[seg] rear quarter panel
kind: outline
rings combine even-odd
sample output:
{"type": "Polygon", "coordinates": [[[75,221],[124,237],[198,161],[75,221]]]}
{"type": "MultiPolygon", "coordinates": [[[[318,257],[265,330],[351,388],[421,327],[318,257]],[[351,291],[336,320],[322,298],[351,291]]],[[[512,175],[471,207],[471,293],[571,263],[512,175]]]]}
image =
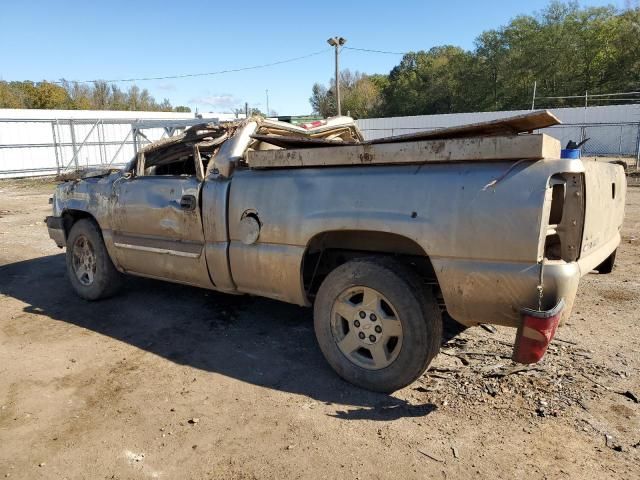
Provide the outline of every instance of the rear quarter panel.
{"type": "Polygon", "coordinates": [[[462,321],[476,316],[478,306],[494,305],[488,315],[505,317],[501,323],[513,322],[520,307],[536,301],[536,270],[543,207],[548,179],[555,172],[583,172],[582,162],[569,160],[551,160],[536,162],[523,162],[509,171],[514,162],[437,164],[417,166],[347,167],[236,172],[230,191],[229,208],[230,262],[234,280],[240,290],[301,304],[307,303],[301,280],[301,265],[306,246],[314,236],[326,231],[349,230],[390,232],[404,236],[416,242],[432,260],[449,312],[462,321]],[[250,246],[242,244],[239,222],[245,211],[256,211],[262,226],[258,241],[250,246]],[[506,174],[496,186],[485,188],[491,181],[506,174]]]}

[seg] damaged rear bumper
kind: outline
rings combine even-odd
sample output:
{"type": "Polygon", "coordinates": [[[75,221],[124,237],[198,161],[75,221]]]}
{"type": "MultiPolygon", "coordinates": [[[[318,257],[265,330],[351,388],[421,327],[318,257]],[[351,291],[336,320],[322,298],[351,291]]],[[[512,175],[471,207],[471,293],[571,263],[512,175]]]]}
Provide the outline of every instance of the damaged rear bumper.
{"type": "MultiPolygon", "coordinates": [[[[520,263],[479,261],[464,259],[434,259],[433,262],[442,290],[448,313],[457,321],[468,326],[476,325],[481,323],[502,325],[516,328],[521,325],[521,308],[538,308],[539,296],[537,287],[540,281],[540,264],[524,265],[520,263]]],[[[560,323],[566,320],[571,312],[582,272],[578,262],[551,261],[544,264],[542,311],[549,310],[556,306],[560,300],[564,298],[564,306],[561,316],[560,323]]]]}
{"type": "Polygon", "coordinates": [[[58,247],[63,248],[66,244],[66,236],[63,219],[62,217],[51,216],[47,216],[45,220],[48,230],[50,238],[56,243],[58,247]]]}

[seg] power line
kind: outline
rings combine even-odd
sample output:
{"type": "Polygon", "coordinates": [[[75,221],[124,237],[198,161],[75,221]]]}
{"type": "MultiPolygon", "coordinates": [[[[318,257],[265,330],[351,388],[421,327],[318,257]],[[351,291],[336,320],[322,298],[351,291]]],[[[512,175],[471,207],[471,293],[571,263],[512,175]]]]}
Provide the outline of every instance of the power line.
{"type": "MultiPolygon", "coordinates": [[[[301,56],[264,64],[210,72],[172,75],[153,77],[146,77],[103,80],[99,79],[87,80],[71,80],[70,83],[92,83],[98,81],[104,81],[108,83],[128,82],[175,79],[196,77],[217,75],[236,72],[265,68],[301,60],[322,54],[330,50],[330,48],[324,49],[301,56]]],[[[60,80],[62,81],[51,82],[57,84],[62,84],[66,80],[60,80]]]]}
{"type": "Polygon", "coordinates": [[[387,54],[394,55],[405,55],[412,52],[395,52],[378,50],[350,47],[345,46],[341,48],[358,51],[373,53],[387,54]]]}

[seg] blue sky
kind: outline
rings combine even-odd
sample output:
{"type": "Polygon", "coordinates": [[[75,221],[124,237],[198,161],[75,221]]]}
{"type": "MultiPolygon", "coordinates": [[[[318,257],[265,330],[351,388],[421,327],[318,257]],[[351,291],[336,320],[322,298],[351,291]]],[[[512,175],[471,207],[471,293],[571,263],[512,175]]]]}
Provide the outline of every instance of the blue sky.
{"type": "MultiPolygon", "coordinates": [[[[203,77],[135,82],[142,88],[148,88],[158,101],[166,97],[175,105],[183,104],[204,111],[228,111],[246,101],[262,110],[266,108],[265,89],[269,90],[270,108],[282,115],[310,113],[308,100],[314,81],[328,82],[333,73],[333,53],[325,42],[330,36],[340,35],[348,39],[347,46],[400,52],[430,48],[435,45],[452,44],[471,49],[476,36],[484,30],[503,25],[516,15],[538,11],[548,4],[548,0],[476,0],[422,1],[282,2],[130,1],[28,1],[3,2],[0,13],[0,80],[68,80],[111,79],[164,76],[215,71],[274,62],[326,49],[320,54],[302,60],[262,69],[203,77]]],[[[340,67],[369,73],[387,73],[400,60],[400,56],[342,50],[340,67]]],[[[623,0],[603,1],[583,0],[580,5],[625,5],[623,0]]]]}

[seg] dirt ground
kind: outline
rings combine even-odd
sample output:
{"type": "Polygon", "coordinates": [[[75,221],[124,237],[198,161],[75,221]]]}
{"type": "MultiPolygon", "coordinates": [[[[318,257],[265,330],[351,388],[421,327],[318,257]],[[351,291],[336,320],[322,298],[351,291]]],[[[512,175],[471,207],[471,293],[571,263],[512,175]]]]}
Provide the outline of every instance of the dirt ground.
{"type": "Polygon", "coordinates": [[[561,329],[543,363],[519,372],[508,358],[515,331],[502,327],[493,332],[477,327],[459,333],[450,327],[441,353],[420,381],[390,396],[358,390],[339,379],[327,365],[314,341],[311,310],[258,298],[233,296],[131,277],[119,297],[91,304],[75,297],[66,279],[63,253],[49,240],[43,220],[48,212],[52,183],[32,181],[0,181],[0,477],[23,479],[54,478],[177,478],[186,479],[323,478],[327,479],[430,478],[576,478],[621,479],[640,478],[640,328],[640,187],[628,188],[626,221],[616,269],[609,275],[589,274],[583,279],[570,321],[561,329]]]}

